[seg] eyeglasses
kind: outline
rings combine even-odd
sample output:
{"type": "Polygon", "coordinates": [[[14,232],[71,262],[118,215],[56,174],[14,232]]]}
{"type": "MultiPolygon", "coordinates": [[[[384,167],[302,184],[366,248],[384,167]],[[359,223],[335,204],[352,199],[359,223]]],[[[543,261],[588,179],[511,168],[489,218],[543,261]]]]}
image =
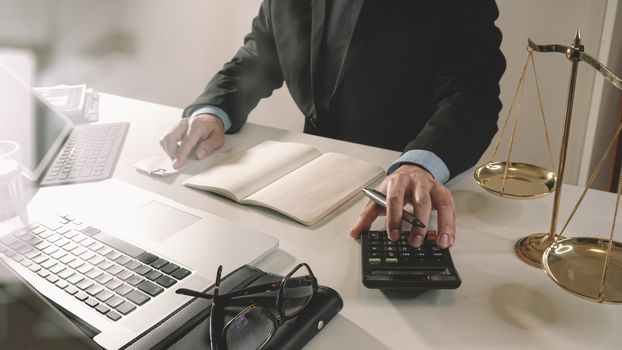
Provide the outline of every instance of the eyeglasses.
{"type": "Polygon", "coordinates": [[[210,341],[211,348],[215,350],[232,349],[247,349],[252,350],[263,349],[274,335],[277,329],[287,321],[298,315],[308,304],[317,290],[317,281],[310,268],[306,263],[300,263],[279,282],[248,287],[244,289],[224,294],[219,294],[222,266],[218,267],[213,295],[182,288],[175,293],[213,300],[209,319],[210,341]],[[241,311],[221,328],[218,323],[221,318],[221,313],[226,305],[249,295],[271,292],[278,291],[275,302],[278,315],[274,315],[267,309],[256,303],[252,303],[241,311]]]}

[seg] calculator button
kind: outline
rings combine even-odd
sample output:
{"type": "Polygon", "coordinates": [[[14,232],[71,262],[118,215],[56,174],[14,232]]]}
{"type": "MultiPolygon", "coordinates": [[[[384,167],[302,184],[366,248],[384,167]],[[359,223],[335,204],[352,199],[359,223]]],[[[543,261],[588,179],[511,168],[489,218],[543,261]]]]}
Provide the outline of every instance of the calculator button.
{"type": "Polygon", "coordinates": [[[379,258],[369,258],[369,264],[379,264],[381,263],[381,259],[379,258]]]}
{"type": "Polygon", "coordinates": [[[385,261],[385,263],[390,264],[396,264],[398,263],[398,259],[396,258],[386,258],[385,261]]]}

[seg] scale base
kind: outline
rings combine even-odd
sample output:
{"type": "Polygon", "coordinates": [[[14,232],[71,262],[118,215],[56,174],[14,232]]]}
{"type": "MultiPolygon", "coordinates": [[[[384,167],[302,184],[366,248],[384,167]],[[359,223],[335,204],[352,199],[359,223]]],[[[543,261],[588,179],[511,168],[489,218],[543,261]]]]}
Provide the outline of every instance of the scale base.
{"type": "Polygon", "coordinates": [[[536,268],[543,269],[542,258],[545,250],[555,242],[555,240],[564,239],[560,236],[554,236],[549,233],[537,233],[522,238],[517,241],[514,247],[516,255],[524,262],[536,268]]]}

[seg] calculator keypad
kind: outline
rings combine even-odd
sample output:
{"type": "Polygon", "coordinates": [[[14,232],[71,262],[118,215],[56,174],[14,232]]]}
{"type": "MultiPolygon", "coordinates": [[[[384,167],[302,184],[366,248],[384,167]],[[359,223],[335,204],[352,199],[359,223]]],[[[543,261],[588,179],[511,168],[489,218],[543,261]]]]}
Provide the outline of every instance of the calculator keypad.
{"type": "Polygon", "coordinates": [[[408,241],[409,233],[404,231],[398,240],[394,242],[389,239],[386,231],[370,231],[368,234],[368,261],[370,265],[377,265],[376,267],[386,266],[394,268],[396,266],[403,266],[420,267],[424,266],[435,267],[442,267],[445,260],[448,250],[439,248],[435,243],[436,231],[428,231],[427,237],[421,247],[416,248],[411,246],[408,241]]]}

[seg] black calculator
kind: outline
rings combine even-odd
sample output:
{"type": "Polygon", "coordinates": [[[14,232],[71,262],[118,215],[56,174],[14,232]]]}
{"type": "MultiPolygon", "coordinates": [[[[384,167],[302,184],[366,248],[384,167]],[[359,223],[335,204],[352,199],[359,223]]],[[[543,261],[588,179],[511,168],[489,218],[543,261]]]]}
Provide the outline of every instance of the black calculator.
{"type": "Polygon", "coordinates": [[[389,239],[386,231],[367,231],[362,233],[362,261],[363,283],[367,288],[380,289],[454,289],[460,287],[461,279],[453,263],[449,250],[437,247],[435,243],[436,232],[428,231],[427,237],[421,247],[415,248],[409,245],[408,240],[409,232],[403,232],[398,241],[394,242],[389,239]]]}

